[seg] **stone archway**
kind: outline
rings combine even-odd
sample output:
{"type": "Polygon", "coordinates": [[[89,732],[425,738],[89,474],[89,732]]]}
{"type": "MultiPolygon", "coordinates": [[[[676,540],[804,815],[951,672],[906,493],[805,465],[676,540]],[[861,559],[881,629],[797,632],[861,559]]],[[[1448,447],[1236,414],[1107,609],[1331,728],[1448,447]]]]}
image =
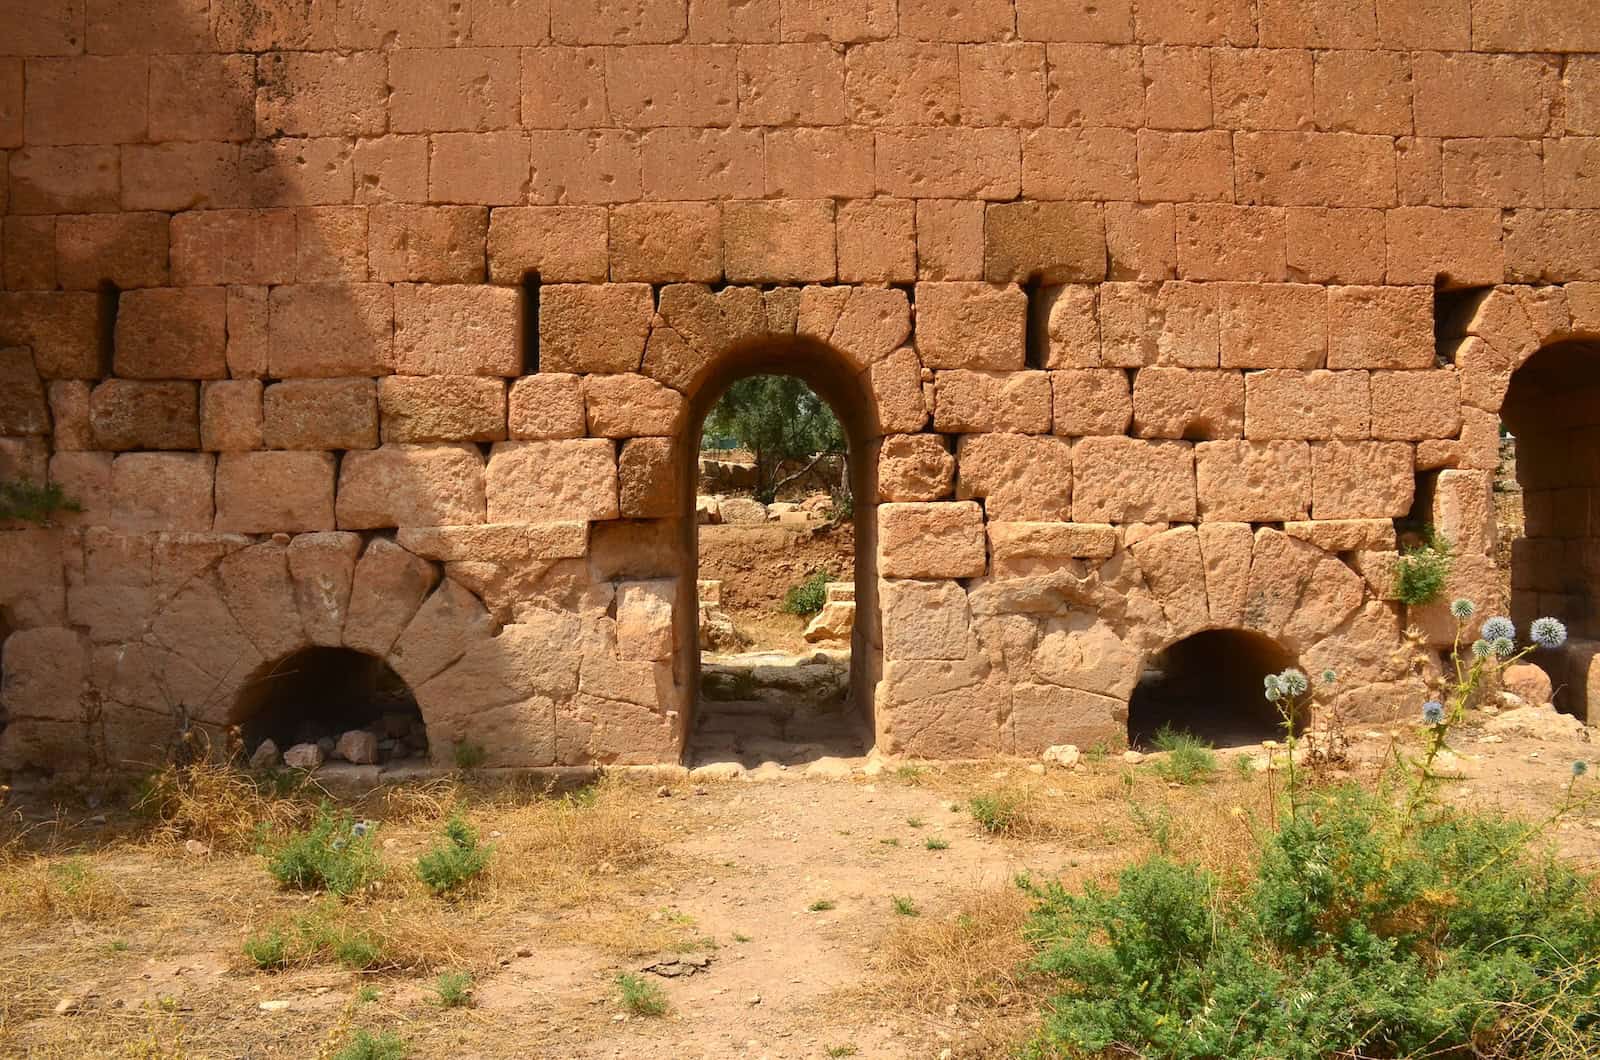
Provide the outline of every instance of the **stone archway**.
{"type": "Polygon", "coordinates": [[[1600,339],[1568,339],[1543,346],[1513,372],[1501,409],[1502,424],[1514,440],[1516,478],[1521,490],[1524,524],[1522,536],[1511,543],[1511,609],[1513,618],[1522,630],[1536,617],[1550,614],[1565,623],[1572,639],[1560,653],[1542,653],[1536,661],[1550,673],[1558,707],[1585,717],[1594,706],[1589,672],[1600,636],[1600,339]]]}
{"type": "Polygon", "coordinates": [[[844,709],[860,735],[859,751],[875,742],[873,700],[882,665],[882,634],[878,603],[877,554],[877,464],[883,432],[868,375],[849,355],[813,337],[764,337],[733,346],[686,380],[686,406],[674,444],[677,488],[678,548],[686,576],[680,579],[676,607],[678,656],[675,660],[681,686],[689,690],[683,727],[686,753],[702,706],[699,701],[701,655],[698,622],[698,528],[695,509],[699,441],[707,416],[720,397],[736,382],[759,374],[797,377],[830,407],[841,424],[847,440],[847,466],[853,500],[855,621],[851,641],[849,690],[844,709]]]}
{"type": "Polygon", "coordinates": [[[1296,664],[1293,654],[1276,640],[1259,632],[1238,628],[1209,628],[1174,641],[1147,660],[1145,671],[1128,704],[1128,743],[1136,747],[1146,742],[1164,725],[1221,744],[1252,742],[1280,737],[1282,729],[1274,707],[1265,699],[1262,678],[1296,664]]]}

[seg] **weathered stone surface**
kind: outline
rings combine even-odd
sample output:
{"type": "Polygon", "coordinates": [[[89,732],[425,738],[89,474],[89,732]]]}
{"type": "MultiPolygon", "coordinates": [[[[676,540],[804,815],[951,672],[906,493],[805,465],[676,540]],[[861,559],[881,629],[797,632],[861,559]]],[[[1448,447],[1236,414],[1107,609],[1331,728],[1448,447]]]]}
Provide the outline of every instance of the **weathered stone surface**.
{"type": "Polygon", "coordinates": [[[1059,435],[1077,436],[1096,435],[1120,435],[1126,431],[1134,411],[1127,372],[1119,368],[1081,368],[1049,372],[1052,395],[1052,430],[1059,435]]]}
{"type": "Polygon", "coordinates": [[[198,385],[192,382],[152,382],[112,379],[96,385],[89,397],[89,426],[94,448],[106,450],[163,449],[170,450],[199,448],[198,385]]]}
{"type": "Polygon", "coordinates": [[[35,435],[49,433],[51,424],[44,385],[35,368],[31,349],[20,347],[0,350],[0,435],[35,435]]]}
{"type": "Polygon", "coordinates": [[[113,523],[124,530],[175,530],[208,531],[212,529],[215,456],[201,453],[139,453],[120,454],[112,465],[113,523]]]}
{"type": "Polygon", "coordinates": [[[999,749],[1002,702],[994,682],[989,680],[987,667],[971,660],[949,661],[945,660],[925,661],[887,661],[880,691],[880,735],[889,752],[922,757],[973,757],[993,754],[999,749]]]}
{"type": "Polygon", "coordinates": [[[597,520],[619,517],[616,453],[613,442],[603,439],[576,439],[568,440],[497,443],[492,450],[485,479],[488,497],[488,522],[545,521],[578,518],[597,520]]]}
{"type": "Polygon", "coordinates": [[[879,573],[886,577],[927,578],[964,578],[982,576],[988,563],[982,509],[975,502],[944,502],[940,503],[886,503],[879,506],[879,573]]]}
{"type": "Polygon", "coordinates": [[[918,581],[891,579],[880,584],[880,604],[884,617],[886,636],[884,650],[887,660],[963,660],[969,654],[970,618],[965,590],[955,581],[918,581]]]}
{"type": "Polygon", "coordinates": [[[387,656],[396,639],[440,579],[436,566],[383,538],[377,536],[369,543],[356,564],[342,632],[343,643],[347,647],[379,657],[387,656]]]}
{"type": "Polygon", "coordinates": [[[676,514],[679,503],[677,465],[673,452],[673,441],[669,437],[629,438],[623,443],[618,460],[618,490],[620,515],[624,518],[665,518],[676,514]]]}
{"type": "Polygon", "coordinates": [[[1143,367],[1135,374],[1132,395],[1133,432],[1140,437],[1200,440],[1237,438],[1243,436],[1245,423],[1245,383],[1240,373],[1231,371],[1192,370],[1173,367],[1143,367]]]}
{"type": "Polygon", "coordinates": [[[312,643],[323,646],[339,646],[342,642],[342,631],[349,604],[355,569],[362,547],[360,535],[347,532],[328,531],[296,535],[290,543],[287,554],[293,589],[305,632],[312,643]]]}
{"type": "Polygon", "coordinates": [[[507,433],[507,386],[501,379],[470,376],[440,375],[436,376],[390,376],[378,381],[377,397],[382,439],[385,443],[417,444],[441,442],[484,442],[505,440],[507,433]]]}
{"type": "Polygon", "coordinates": [[[1081,522],[1120,522],[1193,521],[1196,515],[1194,455],[1190,444],[1170,441],[1146,441],[1117,437],[1082,438],[1074,447],[1074,519],[1081,522]]]}
{"type": "Polygon", "coordinates": [[[349,450],[376,448],[378,442],[378,415],[375,383],[369,379],[340,379],[291,380],[270,385],[263,392],[263,441],[268,449],[349,450]]]}
{"type": "Polygon", "coordinates": [[[624,438],[651,436],[670,436],[676,432],[684,412],[684,399],[680,393],[643,375],[628,373],[615,375],[591,375],[583,379],[582,396],[586,411],[588,434],[593,437],[624,438]]]}
{"type": "Polygon", "coordinates": [[[975,283],[919,283],[916,288],[918,353],[926,367],[1007,370],[1021,369],[1024,365],[1027,298],[1016,285],[975,283]]]}
{"type": "Polygon", "coordinates": [[[992,522],[988,524],[992,572],[995,577],[1024,577],[1068,567],[1075,559],[1107,559],[1117,550],[1116,529],[1108,524],[1092,524],[1061,522],[992,522]]]}
{"type": "Polygon", "coordinates": [[[963,435],[958,445],[956,495],[960,499],[984,498],[986,518],[1003,521],[1025,521],[1068,520],[1071,516],[1073,454],[1070,441],[1057,437],[1003,434],[963,435]]]}
{"type": "Polygon", "coordinates": [[[41,627],[16,632],[7,637],[0,649],[0,667],[5,675],[4,685],[0,687],[0,704],[5,710],[11,725],[26,720],[43,720],[78,723],[83,720],[85,683],[88,673],[87,651],[80,635],[72,630],[54,627],[41,627]]]}
{"type": "Polygon", "coordinates": [[[918,502],[936,501],[949,496],[954,482],[955,460],[943,439],[930,434],[890,435],[883,441],[878,460],[878,495],[880,500],[918,502]]]}
{"type": "Polygon", "coordinates": [[[472,444],[424,446],[384,445],[372,450],[347,453],[340,464],[336,512],[340,529],[373,529],[398,526],[430,526],[484,522],[485,518],[485,473],[483,456],[472,444]]]}
{"type": "Polygon", "coordinates": [[[461,657],[472,644],[492,636],[494,623],[478,598],[451,579],[445,579],[423,603],[398,637],[386,657],[386,661],[409,686],[420,694],[422,684],[461,657]]]}
{"type": "Polygon", "coordinates": [[[956,369],[934,373],[934,426],[939,432],[966,433],[998,431],[1044,434],[1051,427],[1051,373],[1030,371],[1000,372],[956,369]]]}
{"type": "Polygon", "coordinates": [[[523,377],[512,384],[509,396],[508,425],[510,438],[520,440],[536,440],[583,437],[585,429],[586,413],[580,376],[561,373],[546,373],[523,377]]]}
{"type": "Polygon", "coordinates": [[[1210,625],[1209,603],[1199,589],[1204,586],[1204,564],[1197,530],[1191,526],[1180,526],[1150,536],[1128,547],[1139,564],[1146,584],[1160,605],[1176,638],[1183,638],[1210,625]]]}
{"type": "Polygon", "coordinates": [[[1195,445],[1198,509],[1200,519],[1233,522],[1274,522],[1305,518],[1310,508],[1312,487],[1310,445],[1304,442],[1278,441],[1271,442],[1215,441],[1195,445]]]}
{"type": "Polygon", "coordinates": [[[672,580],[628,582],[618,587],[617,602],[617,643],[620,656],[623,660],[653,661],[670,659],[674,646],[673,619],[673,603],[676,586],[672,580]]]}
{"type": "Polygon", "coordinates": [[[1317,519],[1403,517],[1410,509],[1415,487],[1412,446],[1405,443],[1383,442],[1327,442],[1312,444],[1313,476],[1311,516],[1317,519]]]}
{"type": "Polygon", "coordinates": [[[268,540],[230,554],[218,564],[218,573],[229,611],[264,659],[281,660],[308,643],[289,572],[287,546],[268,540]]]}
{"type": "Polygon", "coordinates": [[[655,307],[649,285],[632,283],[598,285],[558,284],[541,287],[539,324],[540,368],[556,372],[635,372],[640,369],[655,307]]]}
{"type": "Polygon", "coordinates": [[[335,456],[326,452],[223,452],[218,458],[216,477],[216,529],[250,534],[331,530],[335,523],[335,456]]]}

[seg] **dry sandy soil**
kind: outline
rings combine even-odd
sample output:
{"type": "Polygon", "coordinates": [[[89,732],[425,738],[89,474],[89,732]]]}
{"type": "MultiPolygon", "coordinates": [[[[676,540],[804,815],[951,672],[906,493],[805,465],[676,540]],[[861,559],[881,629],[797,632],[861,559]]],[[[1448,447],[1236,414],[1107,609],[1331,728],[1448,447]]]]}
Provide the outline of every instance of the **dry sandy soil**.
{"type": "MultiPolygon", "coordinates": [[[[1027,906],[1012,877],[1104,878],[1151,846],[1131,808],[1175,821],[1176,853],[1222,866],[1244,864],[1252,825],[1266,817],[1283,776],[1236,769],[1228,752],[1211,782],[1182,789],[1117,756],[1089,759],[1071,771],[1018,762],[936,767],[857,761],[852,771],[763,770],[771,779],[714,781],[667,774],[612,777],[574,798],[447,780],[367,797],[356,809],[376,822],[388,874],[375,894],[345,902],[278,890],[247,840],[252,816],[294,808],[209,795],[167,829],[119,809],[13,793],[0,843],[0,1056],[333,1057],[358,1029],[396,1033],[415,1057],[1005,1057],[1036,1017],[1048,986],[1027,973],[1018,927],[1027,906]],[[429,896],[410,869],[450,806],[460,806],[496,848],[483,885],[455,902],[429,896]],[[244,940],[277,924],[290,931],[319,917],[375,939],[383,954],[376,969],[353,971],[324,954],[279,971],[258,971],[242,954],[244,940]],[[967,809],[970,796],[1000,790],[1024,801],[1015,835],[985,835],[967,809]],[[670,1010],[654,1019],[624,1012],[615,978],[627,971],[659,984],[670,1010]],[[444,1009],[432,987],[441,970],[470,971],[473,1004],[444,1009]],[[697,974],[667,978],[642,968],[692,957],[710,959],[697,974]]],[[[1480,742],[1461,735],[1465,776],[1450,797],[1540,817],[1559,799],[1571,760],[1593,752],[1580,740],[1480,742]]],[[[1560,823],[1553,835],[1566,853],[1591,865],[1600,860],[1600,810],[1589,808],[1560,823]]],[[[1353,775],[1371,778],[1390,744],[1375,733],[1356,745],[1353,775]]]]}
{"type": "Polygon", "coordinates": [[[709,525],[699,527],[699,578],[722,580],[722,607],[740,631],[752,639],[752,650],[763,649],[802,652],[808,648],[802,636],[805,620],[780,610],[786,591],[818,570],[826,570],[833,581],[852,581],[854,577],[854,529],[848,522],[815,529],[774,524],[758,525],[709,525]]]}

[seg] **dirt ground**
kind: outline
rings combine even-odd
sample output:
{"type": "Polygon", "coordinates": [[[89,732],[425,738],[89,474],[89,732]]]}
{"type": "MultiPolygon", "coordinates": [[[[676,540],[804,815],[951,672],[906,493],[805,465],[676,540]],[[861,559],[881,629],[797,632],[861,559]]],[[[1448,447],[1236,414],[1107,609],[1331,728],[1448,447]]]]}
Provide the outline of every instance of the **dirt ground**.
{"type": "MultiPolygon", "coordinates": [[[[1169,787],[1145,764],[1090,755],[1073,771],[1014,761],[937,767],[856,760],[719,781],[663,772],[609,778],[573,798],[446,780],[368,797],[354,808],[375,823],[388,873],[376,893],[344,902],[279,890],[247,838],[252,808],[209,795],[163,830],[109,802],[97,808],[72,795],[12,794],[0,843],[0,1056],[331,1057],[359,1030],[394,1032],[415,1057],[929,1058],[1007,1056],[1037,1017],[1049,989],[1025,968],[1028,952],[1019,931],[1027,903],[1011,881],[1020,873],[1072,881],[1106,877],[1150,847],[1149,820],[1172,821],[1174,853],[1224,867],[1246,863],[1252,826],[1268,817],[1284,777],[1237,768],[1229,752],[1208,784],[1169,787]],[[357,972],[324,955],[278,971],[258,971],[241,950],[247,937],[320,917],[369,934],[382,953],[372,969],[357,972]],[[451,806],[460,806],[495,850],[483,885],[458,900],[434,898],[418,885],[411,867],[451,806]],[[972,795],[1005,793],[1027,807],[1012,835],[986,835],[967,808],[972,795]],[[655,1018],[625,1012],[616,981],[625,972],[659,985],[669,1009],[655,1018]],[[470,1006],[443,1008],[432,984],[449,969],[473,975],[470,1006]]],[[[1572,761],[1594,751],[1580,740],[1480,742],[1466,733],[1457,742],[1464,776],[1449,797],[1538,819],[1561,799],[1572,761]]],[[[1568,856],[1600,865],[1600,810],[1591,805],[1559,823],[1553,836],[1568,856]]],[[[1375,732],[1359,743],[1349,775],[1371,779],[1391,743],[1375,732]]]]}
{"type": "Polygon", "coordinates": [[[818,570],[826,570],[833,581],[854,581],[854,529],[849,522],[817,528],[778,525],[707,525],[699,527],[699,578],[722,580],[722,607],[740,631],[752,638],[752,650],[806,651],[807,646],[801,635],[806,621],[779,610],[786,591],[818,570]]]}

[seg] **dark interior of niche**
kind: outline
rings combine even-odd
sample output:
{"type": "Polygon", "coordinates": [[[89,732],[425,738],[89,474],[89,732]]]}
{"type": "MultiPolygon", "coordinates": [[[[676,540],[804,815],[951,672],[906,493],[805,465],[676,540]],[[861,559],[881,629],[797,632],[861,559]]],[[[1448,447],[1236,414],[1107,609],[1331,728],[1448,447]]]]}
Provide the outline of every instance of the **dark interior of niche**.
{"type": "Polygon", "coordinates": [[[376,737],[379,763],[426,758],[429,740],[415,697],[402,679],[380,658],[345,648],[313,647],[302,650],[273,665],[249,684],[238,709],[245,755],[251,754],[266,740],[273,740],[280,752],[298,744],[319,743],[330,758],[341,735],[354,730],[367,730],[376,737]]]}
{"type": "Polygon", "coordinates": [[[521,281],[522,347],[522,370],[524,374],[536,374],[540,369],[539,323],[540,313],[540,275],[536,270],[524,273],[521,281]]]}
{"type": "Polygon", "coordinates": [[[1435,285],[1433,296],[1433,314],[1435,349],[1440,364],[1454,363],[1455,348],[1466,333],[1467,326],[1492,288],[1487,286],[1450,288],[1442,280],[1435,285]]]}
{"type": "Polygon", "coordinates": [[[1268,637],[1244,630],[1206,630],[1177,642],[1150,660],[1128,704],[1128,740],[1131,748],[1150,750],[1153,737],[1164,725],[1221,746],[1231,746],[1283,738],[1281,721],[1274,706],[1264,696],[1263,679],[1295,664],[1292,656],[1268,637]]]}

